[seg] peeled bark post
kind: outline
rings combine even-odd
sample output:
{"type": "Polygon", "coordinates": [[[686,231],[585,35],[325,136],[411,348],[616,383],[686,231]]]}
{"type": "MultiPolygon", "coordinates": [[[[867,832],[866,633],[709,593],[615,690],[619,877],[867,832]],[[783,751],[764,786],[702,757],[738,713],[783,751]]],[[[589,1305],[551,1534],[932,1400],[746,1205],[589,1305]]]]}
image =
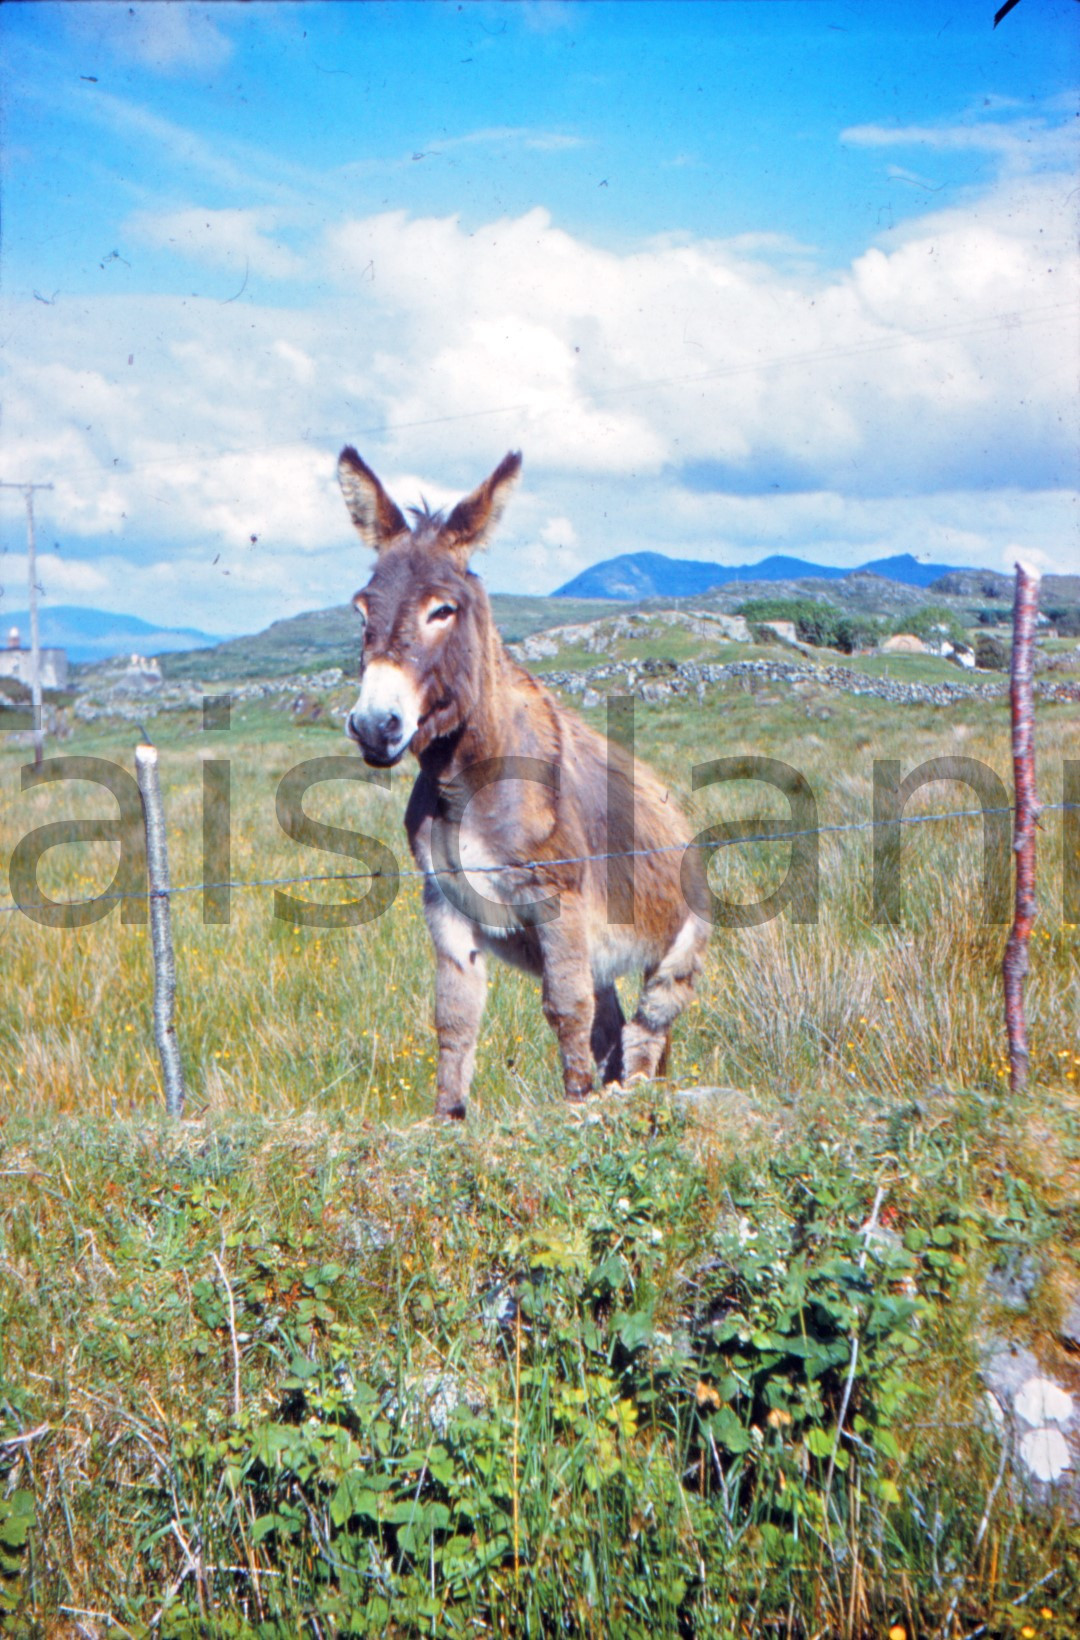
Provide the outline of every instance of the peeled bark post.
{"type": "Polygon", "coordinates": [[[1028,940],[1036,915],[1035,878],[1035,837],[1038,812],[1035,775],[1033,685],[1034,645],[1038,599],[1039,572],[1017,563],[1010,690],[1015,801],[1013,847],[1016,859],[1014,920],[1007,944],[1003,967],[1006,1024],[1008,1033],[1011,1092],[1020,1093],[1028,1086],[1029,1056],[1024,1005],[1024,981],[1029,969],[1028,940]]]}
{"type": "Polygon", "coordinates": [[[153,1008],[155,1037],[162,1068],[167,1114],[179,1117],[186,1097],[178,1043],[173,1018],[175,987],[175,964],[171,933],[170,888],[164,816],[159,783],[157,749],[149,744],[140,744],[135,753],[136,775],[143,802],[149,887],[151,934],[154,965],[154,997],[153,1008]]]}

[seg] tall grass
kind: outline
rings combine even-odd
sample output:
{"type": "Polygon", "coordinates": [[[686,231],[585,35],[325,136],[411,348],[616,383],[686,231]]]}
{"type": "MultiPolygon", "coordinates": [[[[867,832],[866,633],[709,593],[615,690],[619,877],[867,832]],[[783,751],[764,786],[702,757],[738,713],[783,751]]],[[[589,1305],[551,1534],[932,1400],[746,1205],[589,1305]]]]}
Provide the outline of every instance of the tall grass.
{"type": "MultiPolygon", "coordinates": [[[[982,924],[979,823],[962,819],[906,830],[903,849],[903,924],[887,930],[870,922],[871,843],[868,831],[821,837],[821,901],[815,924],[797,925],[782,917],[759,928],[716,930],[699,1002],[677,1030],[677,1075],[709,1075],[758,1091],[811,1078],[842,1089],[852,1079],[886,1090],[938,1080],[991,1086],[1002,1074],[998,969],[1005,931],[982,924]]],[[[229,926],[203,925],[200,894],[176,895],[173,905],[178,971],[178,1030],[197,1109],[202,1105],[267,1112],[314,1108],[371,1117],[420,1115],[428,1108],[433,1057],[431,961],[415,879],[405,878],[387,914],[357,930],[308,929],[275,919],[273,888],[234,892],[229,926]]],[[[7,980],[0,1003],[0,1086],[9,1111],[130,1112],[153,1106],[160,1094],[147,1017],[151,984],[146,930],[123,925],[116,912],[83,930],[43,928],[19,913],[0,913],[0,951],[7,980]]],[[[1009,775],[1005,726],[980,707],[967,718],[841,698],[824,721],[817,706],[764,708],[737,692],[717,717],[682,706],[639,710],[638,748],[670,779],[675,797],[702,822],[733,813],[757,817],[765,833],[789,823],[782,798],[760,784],[689,792],[693,764],[746,751],[785,758],[802,769],[817,793],[822,824],[865,822],[871,817],[871,757],[902,756],[905,768],[955,746],[1009,775]]],[[[279,718],[251,709],[231,736],[202,737],[194,720],[162,730],[162,768],[175,885],[202,880],[200,755],[232,757],[234,878],[250,880],[357,869],[356,862],[291,843],[275,822],[274,793],[281,774],[304,758],[347,750],[323,729],[281,729],[279,718]]],[[[1040,917],[1028,1000],[1036,1075],[1076,1080],[1067,1059],[1078,1016],[1077,930],[1061,923],[1060,815],[1045,820],[1039,863],[1040,917]]],[[[483,1036],[476,1099],[492,1112],[558,1096],[552,1050],[530,982],[496,968],[483,1036]]],[[[410,777],[402,771],[389,792],[351,782],[314,788],[306,800],[312,815],[377,837],[411,870],[400,822],[410,777]]],[[[62,817],[116,814],[108,793],[74,782],[18,791],[19,756],[8,751],[0,767],[5,797],[0,859],[26,830],[62,817]]],[[[720,851],[710,880],[725,900],[755,902],[782,880],[788,845],[746,844],[720,851]]],[[[42,865],[42,888],[60,899],[107,889],[118,853],[114,844],[52,850],[42,865]]],[[[1069,709],[1040,712],[1041,789],[1047,802],[1060,795],[1061,757],[1068,755],[1069,709]]],[[[965,788],[940,784],[916,795],[913,812],[973,806],[965,788]]],[[[283,892],[309,900],[350,899],[363,885],[292,886],[283,892]]],[[[77,748],[131,764],[131,747],[111,736],[82,740],[77,748]]]]}

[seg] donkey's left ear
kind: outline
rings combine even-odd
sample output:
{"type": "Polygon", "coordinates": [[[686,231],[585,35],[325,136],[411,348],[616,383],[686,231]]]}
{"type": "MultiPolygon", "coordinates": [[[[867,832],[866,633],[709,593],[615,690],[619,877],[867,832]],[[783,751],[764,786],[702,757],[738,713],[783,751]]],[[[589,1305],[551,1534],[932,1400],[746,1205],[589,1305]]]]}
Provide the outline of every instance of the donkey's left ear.
{"type": "Polygon", "coordinates": [[[454,507],[446,521],[442,534],[451,551],[464,561],[475,550],[484,546],[497,526],[522,466],[521,452],[509,452],[491,476],[472,493],[454,507]]]}
{"type": "Polygon", "coordinates": [[[377,552],[381,552],[388,543],[408,531],[406,520],[396,505],[386,493],[377,477],[351,446],[346,446],[340,453],[337,470],[339,483],[352,521],[365,543],[377,552]]]}

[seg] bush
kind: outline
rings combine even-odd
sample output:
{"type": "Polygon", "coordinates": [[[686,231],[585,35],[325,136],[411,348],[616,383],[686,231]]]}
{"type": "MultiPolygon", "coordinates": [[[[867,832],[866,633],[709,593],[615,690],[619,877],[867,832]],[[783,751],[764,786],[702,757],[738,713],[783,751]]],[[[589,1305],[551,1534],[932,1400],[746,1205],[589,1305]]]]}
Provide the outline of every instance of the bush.
{"type": "Polygon", "coordinates": [[[985,670],[1007,671],[1011,660],[1009,647],[1000,637],[987,633],[983,633],[978,636],[975,648],[976,667],[985,670]]]}
{"type": "Polygon", "coordinates": [[[832,646],[848,654],[875,647],[883,634],[883,624],[875,618],[861,615],[843,615],[837,622],[832,646]]]}
{"type": "Polygon", "coordinates": [[[848,653],[873,646],[881,635],[882,623],[872,617],[846,613],[827,601],[821,600],[775,597],[748,600],[739,606],[736,612],[758,627],[770,621],[789,621],[794,624],[798,638],[803,642],[816,647],[829,647],[848,653]]]}
{"type": "Polygon", "coordinates": [[[953,611],[945,606],[928,605],[903,614],[891,622],[889,631],[894,634],[909,633],[918,637],[925,642],[935,644],[946,638],[953,643],[966,642],[965,630],[953,611]]]}
{"type": "Polygon", "coordinates": [[[1080,637],[1080,607],[1067,607],[1056,606],[1047,609],[1046,613],[1049,621],[1054,625],[1060,637],[1080,637]]]}

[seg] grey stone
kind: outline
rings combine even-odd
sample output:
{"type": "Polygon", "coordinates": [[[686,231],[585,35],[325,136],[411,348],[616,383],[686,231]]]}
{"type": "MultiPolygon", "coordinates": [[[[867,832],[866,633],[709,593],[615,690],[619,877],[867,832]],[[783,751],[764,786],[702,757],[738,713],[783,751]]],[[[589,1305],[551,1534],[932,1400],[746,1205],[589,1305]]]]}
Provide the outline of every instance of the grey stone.
{"type": "Polygon", "coordinates": [[[1030,1350],[992,1335],[985,1342],[980,1374],[984,1383],[1003,1405],[1009,1404],[1027,1381],[1040,1375],[1039,1362],[1030,1350]]]}
{"type": "Polygon", "coordinates": [[[1080,1293],[1076,1293],[1062,1321],[1059,1331],[1060,1340],[1068,1349],[1080,1351],[1080,1293]]]}
{"type": "Polygon", "coordinates": [[[1028,1309],[1043,1274],[1041,1262],[1031,1255],[1014,1250],[1001,1265],[987,1277],[985,1285],[990,1294],[1006,1309],[1014,1313],[1023,1313],[1028,1309]]]}
{"type": "Polygon", "coordinates": [[[392,1244],[393,1238],[391,1231],[384,1225],[373,1219],[355,1214],[349,1221],[344,1230],[343,1240],[349,1251],[358,1256],[366,1256],[385,1249],[392,1244]]]}
{"type": "Polygon", "coordinates": [[[994,1335],[985,1339],[980,1375],[987,1390],[985,1407],[999,1437],[1008,1444],[1013,1474],[1035,1500],[1048,1504],[1064,1502],[1073,1518],[1080,1518],[1080,1399],[1042,1368],[1032,1350],[994,1335]]]}

